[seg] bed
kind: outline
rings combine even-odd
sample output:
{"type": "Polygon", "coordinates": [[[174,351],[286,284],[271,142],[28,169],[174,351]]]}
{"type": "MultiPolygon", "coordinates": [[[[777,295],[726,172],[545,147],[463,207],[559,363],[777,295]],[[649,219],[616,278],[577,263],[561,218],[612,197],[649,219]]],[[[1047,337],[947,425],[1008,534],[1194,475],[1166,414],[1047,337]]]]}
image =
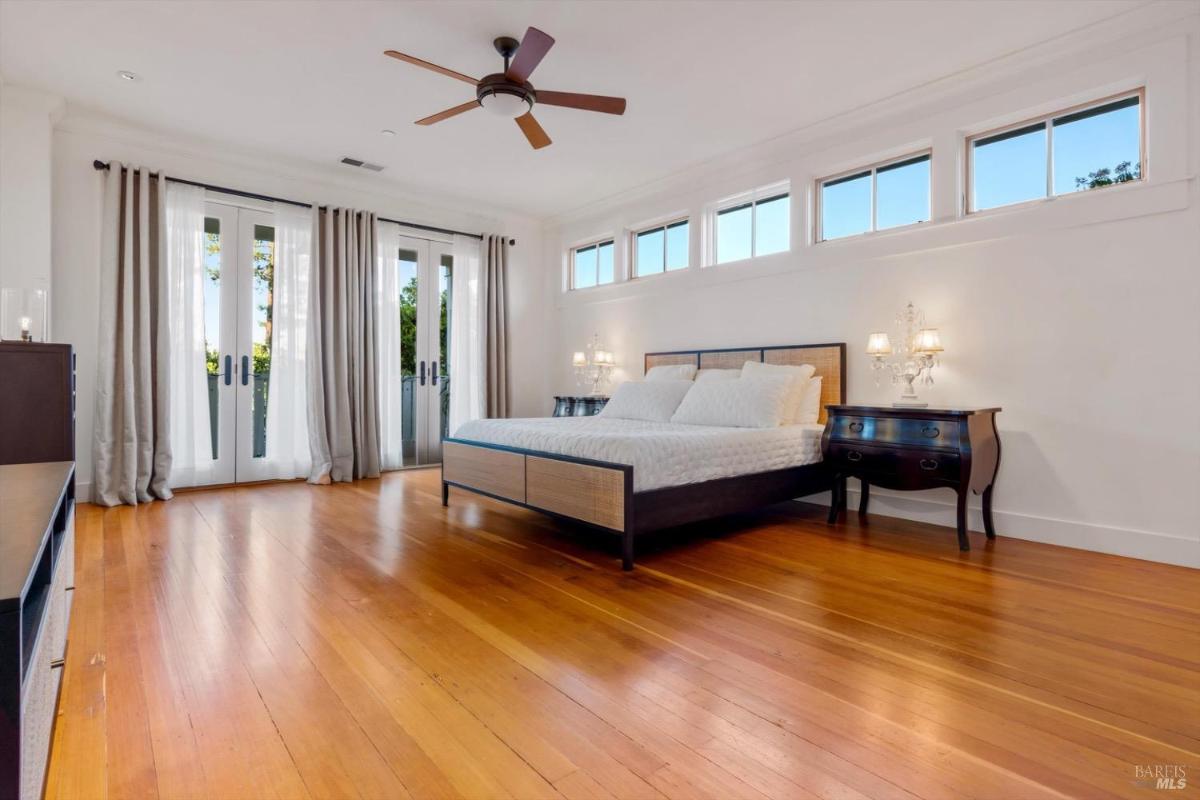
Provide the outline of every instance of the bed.
{"type": "Polygon", "coordinates": [[[820,462],[820,439],[828,405],[845,402],[845,343],[646,353],[643,367],[694,363],[699,369],[736,369],[747,361],[789,365],[812,364],[822,379],[819,424],[763,429],[714,427],[613,419],[603,417],[475,420],[463,426],[443,442],[442,501],[447,506],[452,486],[620,535],[623,569],[632,569],[637,535],[830,490],[836,477],[820,462]]]}

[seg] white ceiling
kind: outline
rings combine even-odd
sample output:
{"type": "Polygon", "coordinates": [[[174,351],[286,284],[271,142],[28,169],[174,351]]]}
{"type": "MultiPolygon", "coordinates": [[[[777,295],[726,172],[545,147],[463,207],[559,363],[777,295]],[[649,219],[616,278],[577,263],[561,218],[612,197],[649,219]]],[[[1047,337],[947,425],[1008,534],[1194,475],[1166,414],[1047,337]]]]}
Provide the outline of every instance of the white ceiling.
{"type": "Polygon", "coordinates": [[[1126,0],[930,2],[395,2],[68,2],[4,0],[0,4],[0,75],[10,83],[37,87],[156,130],[183,133],[327,166],[348,155],[386,165],[378,180],[464,197],[540,216],[563,212],[712,158],[1015,51],[1140,5],[1126,0]],[[555,144],[534,153],[514,123],[477,110],[429,127],[416,127],[413,120],[473,98],[469,85],[382,56],[383,49],[394,48],[478,77],[502,68],[490,41],[499,34],[519,37],[533,24],[558,40],[531,79],[536,88],[627,96],[628,112],[622,117],[541,106],[534,111],[555,144]],[[116,77],[117,70],[133,70],[142,78],[133,84],[116,77]]]}

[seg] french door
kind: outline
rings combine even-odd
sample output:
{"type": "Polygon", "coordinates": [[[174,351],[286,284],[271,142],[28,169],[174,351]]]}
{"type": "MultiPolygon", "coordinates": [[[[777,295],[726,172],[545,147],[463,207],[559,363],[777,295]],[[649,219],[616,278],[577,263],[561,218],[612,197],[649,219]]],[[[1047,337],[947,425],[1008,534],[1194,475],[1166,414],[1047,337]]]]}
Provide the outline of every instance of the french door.
{"type": "Polygon", "coordinates": [[[212,455],[211,465],[195,471],[193,485],[220,484],[259,480],[266,478],[266,422],[270,375],[275,248],[275,232],[271,213],[215,203],[206,204],[205,235],[204,321],[207,358],[206,363],[212,455]]]}
{"type": "Polygon", "coordinates": [[[449,339],[453,269],[452,247],[449,243],[402,236],[396,262],[400,295],[401,341],[403,467],[437,464],[441,462],[441,440],[447,433],[451,376],[449,357],[449,339]]]}

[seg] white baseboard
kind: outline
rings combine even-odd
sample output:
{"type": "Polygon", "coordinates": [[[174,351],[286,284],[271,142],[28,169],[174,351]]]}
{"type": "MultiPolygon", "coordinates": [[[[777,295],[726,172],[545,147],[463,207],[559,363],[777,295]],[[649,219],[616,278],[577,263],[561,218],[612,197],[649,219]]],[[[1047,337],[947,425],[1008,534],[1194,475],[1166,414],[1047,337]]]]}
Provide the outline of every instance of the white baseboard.
{"type": "MultiPolygon", "coordinates": [[[[998,535],[1122,556],[1200,569],[1200,539],[1148,531],[1100,525],[1085,522],[1057,519],[994,509],[993,516],[998,535]]],[[[953,502],[908,494],[894,493],[871,487],[869,513],[954,527],[955,506],[953,502]]],[[[972,495],[968,513],[968,528],[973,531],[983,531],[983,524],[979,498],[972,495]]],[[[848,509],[857,509],[860,493],[857,482],[852,480],[848,488],[848,509]]],[[[828,505],[830,496],[828,492],[806,497],[803,501],[828,505]]]]}
{"type": "Polygon", "coordinates": [[[76,502],[79,503],[91,502],[91,493],[92,485],[90,481],[86,483],[76,481],[76,502]]]}

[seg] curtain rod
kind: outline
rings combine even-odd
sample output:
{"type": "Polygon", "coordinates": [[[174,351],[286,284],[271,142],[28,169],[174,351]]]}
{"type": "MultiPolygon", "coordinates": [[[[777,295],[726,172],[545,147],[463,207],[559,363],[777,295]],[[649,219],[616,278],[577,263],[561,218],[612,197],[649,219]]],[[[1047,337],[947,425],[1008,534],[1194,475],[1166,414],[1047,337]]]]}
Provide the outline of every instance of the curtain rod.
{"type": "MultiPolygon", "coordinates": [[[[165,180],[177,183],[194,186],[230,195],[269,202],[284,203],[301,207],[311,208],[312,204],[304,202],[281,198],[213,185],[169,176],[165,176],[165,180]]],[[[483,234],[472,233],[415,223],[378,217],[378,221],[391,223],[415,229],[446,234],[467,236],[482,240],[483,234]]],[[[93,167],[97,170],[109,170],[110,164],[97,159],[93,161],[93,167]]],[[[511,237],[508,244],[515,246],[517,241],[511,237]]],[[[157,173],[150,172],[150,176],[157,176],[157,173]]]]}

